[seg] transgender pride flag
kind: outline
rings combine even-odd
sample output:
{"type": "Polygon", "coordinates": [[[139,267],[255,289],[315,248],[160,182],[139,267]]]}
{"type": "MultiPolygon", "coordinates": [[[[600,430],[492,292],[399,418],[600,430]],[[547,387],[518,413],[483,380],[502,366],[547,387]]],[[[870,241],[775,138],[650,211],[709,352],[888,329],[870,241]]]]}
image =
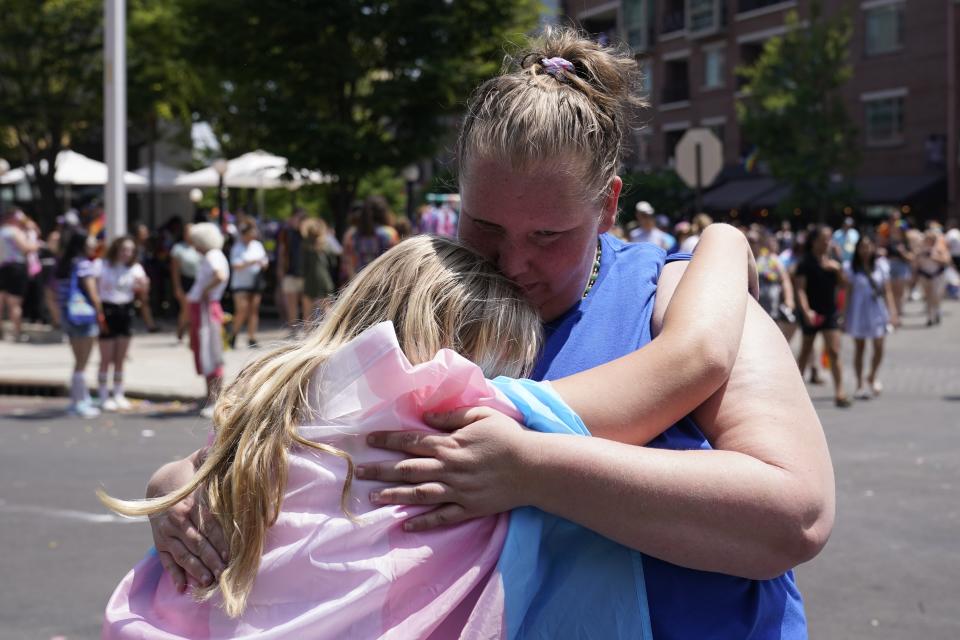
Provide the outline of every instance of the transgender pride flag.
{"type": "MultiPolygon", "coordinates": [[[[651,638],[641,555],[572,523],[529,507],[428,532],[404,532],[401,522],[426,508],[392,506],[372,508],[365,496],[381,483],[355,481],[352,506],[361,523],[353,523],[341,513],[339,501],[346,463],[333,455],[298,449],[289,454],[290,472],[282,511],[276,524],[269,530],[258,576],[243,617],[231,619],[218,607],[216,597],[204,605],[175,592],[153,551],[124,578],[107,604],[103,638],[190,639],[223,638],[436,639],[459,638],[613,639],[651,638]]],[[[399,454],[367,448],[364,437],[373,430],[431,430],[420,421],[423,412],[448,410],[467,405],[491,406],[525,422],[533,430],[582,436],[590,435],[578,417],[566,407],[548,384],[507,379],[485,380],[478,366],[445,349],[429,362],[413,367],[400,349],[391,323],[382,323],[368,330],[338,352],[315,374],[310,394],[315,402],[300,428],[302,436],[347,450],[358,464],[401,458],[399,454]]]]}

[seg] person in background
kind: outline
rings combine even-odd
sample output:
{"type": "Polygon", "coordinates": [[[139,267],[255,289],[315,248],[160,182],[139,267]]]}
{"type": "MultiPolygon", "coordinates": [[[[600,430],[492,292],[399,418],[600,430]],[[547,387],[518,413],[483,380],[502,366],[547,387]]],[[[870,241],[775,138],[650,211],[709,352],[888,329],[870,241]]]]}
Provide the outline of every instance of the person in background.
{"type": "Polygon", "coordinates": [[[224,238],[216,224],[210,223],[202,223],[191,226],[189,241],[202,256],[194,283],[187,295],[190,308],[191,333],[190,338],[197,373],[205,377],[207,392],[207,402],[200,412],[201,416],[208,418],[212,416],[214,406],[222,384],[223,374],[222,333],[223,313],[220,301],[226,288],[229,277],[229,263],[222,251],[224,238]]]}
{"type": "Polygon", "coordinates": [[[658,229],[663,233],[667,243],[669,246],[665,249],[669,255],[675,252],[679,249],[679,244],[674,236],[670,232],[670,219],[665,214],[659,214],[654,218],[658,229]]]}
{"type": "MultiPolygon", "coordinates": [[[[421,216],[420,225],[420,233],[435,235],[446,237],[453,237],[456,235],[459,215],[445,200],[430,208],[421,216]]],[[[389,221],[384,224],[390,224],[389,221]]]]}
{"type": "Polygon", "coordinates": [[[777,252],[781,254],[793,246],[794,238],[794,234],[789,220],[783,220],[781,223],[780,229],[776,232],[777,252]]]}
{"type": "Polygon", "coordinates": [[[409,219],[405,216],[398,216],[394,221],[393,227],[397,233],[398,242],[410,237],[412,233],[412,226],[409,219]]]}
{"type": "Polygon", "coordinates": [[[766,230],[761,228],[755,228],[748,231],[746,235],[756,261],[759,280],[759,304],[775,321],[789,343],[796,330],[795,298],[790,275],[781,262],[777,254],[771,250],[770,243],[776,244],[775,238],[768,238],[766,230]]]}
{"type": "Polygon", "coordinates": [[[29,280],[28,265],[28,255],[36,252],[38,247],[36,241],[29,238],[27,216],[20,209],[12,209],[5,212],[0,229],[0,337],[2,337],[2,318],[5,309],[13,327],[13,338],[15,342],[23,341],[22,326],[23,302],[29,280]]]}
{"type": "MultiPolygon", "coordinates": [[[[152,279],[159,281],[157,270],[157,263],[155,253],[155,240],[146,224],[138,224],[135,230],[134,238],[136,245],[136,262],[143,266],[144,270],[152,279]]],[[[137,293],[136,303],[141,317],[149,333],[156,333],[161,330],[155,321],[148,290],[137,293]]]]}
{"type": "Polygon", "coordinates": [[[310,318],[314,320],[319,319],[323,314],[335,289],[332,265],[336,255],[336,248],[330,244],[330,236],[326,222],[321,218],[306,220],[303,225],[304,244],[301,254],[302,260],[301,271],[304,275],[304,308],[310,310],[310,318]]]}
{"type": "Polygon", "coordinates": [[[908,284],[911,280],[915,256],[911,250],[907,241],[904,225],[898,217],[887,224],[887,238],[885,246],[885,255],[890,267],[890,280],[898,316],[902,318],[904,300],[908,284]]]}
{"type": "Polygon", "coordinates": [[[376,195],[368,197],[365,201],[356,227],[344,236],[343,268],[346,282],[350,280],[354,275],[375,259],[397,244],[398,240],[396,232],[391,225],[392,214],[385,198],[376,195]]]}
{"type": "Polygon", "coordinates": [[[61,233],[60,229],[54,229],[48,235],[39,252],[41,267],[41,273],[39,277],[42,285],[44,302],[53,329],[59,330],[61,326],[60,304],[58,304],[55,272],[59,253],[61,249],[61,233]]]}
{"type": "Polygon", "coordinates": [[[860,232],[856,229],[854,219],[848,216],[844,219],[842,227],[834,231],[832,238],[834,246],[837,248],[842,265],[848,265],[853,257],[856,246],[860,238],[860,232]]]}
{"type": "Polygon", "coordinates": [[[942,234],[937,228],[930,228],[923,234],[922,248],[916,253],[916,272],[920,280],[922,287],[927,317],[927,327],[941,323],[941,299],[944,277],[947,268],[951,262],[951,258],[942,234]]]}
{"type": "Polygon", "coordinates": [[[85,418],[97,417],[101,412],[93,404],[86,385],[84,374],[95,340],[105,320],[97,286],[100,262],[96,257],[98,246],[97,238],[78,229],[69,234],[56,273],[63,329],[68,337],[74,360],[74,364],[70,387],[70,402],[67,413],[85,418]]]}
{"type": "Polygon", "coordinates": [[[183,225],[182,236],[178,242],[173,245],[169,257],[170,263],[169,267],[173,292],[178,305],[177,332],[177,338],[180,342],[184,335],[189,329],[190,324],[189,309],[186,293],[192,288],[202,256],[189,242],[189,236],[192,224],[183,225]]]}
{"type": "Polygon", "coordinates": [[[635,214],[637,222],[637,227],[630,231],[630,241],[636,243],[644,242],[653,244],[666,251],[670,249],[675,240],[671,243],[672,238],[656,226],[655,215],[654,209],[650,203],[645,201],[639,201],[635,207],[635,214]]]}
{"type": "Polygon", "coordinates": [[[129,410],[131,406],[124,393],[123,380],[123,370],[132,335],[131,326],[135,314],[134,299],[147,293],[150,282],[144,269],[136,260],[136,244],[131,236],[123,236],[114,240],[109,246],[99,272],[99,294],[103,310],[104,322],[99,336],[100,362],[98,378],[100,408],[105,411],[129,410]],[[113,392],[108,391],[108,379],[110,366],[113,366],[113,392]]]}
{"type": "Polygon", "coordinates": [[[260,305],[263,291],[265,287],[264,277],[269,261],[264,247],[257,237],[259,229],[251,222],[245,222],[239,227],[240,239],[231,246],[230,255],[231,278],[230,285],[235,309],[229,341],[231,347],[235,346],[236,337],[246,324],[248,335],[248,346],[255,349],[258,345],[256,335],[258,327],[260,305]]]}
{"type": "Polygon", "coordinates": [[[948,282],[947,291],[947,297],[954,299],[960,299],[960,224],[955,218],[948,223],[948,229],[945,234],[944,239],[953,264],[953,272],[949,274],[950,282],[948,282]]]}
{"type": "Polygon", "coordinates": [[[855,341],[854,368],[857,381],[857,389],[854,397],[858,399],[868,399],[881,393],[882,385],[877,375],[884,353],[884,343],[890,327],[900,325],[891,286],[889,273],[885,261],[878,260],[876,244],[871,237],[864,235],[859,239],[847,272],[847,288],[844,329],[855,341]],[[867,339],[872,341],[872,359],[869,373],[865,381],[863,375],[863,363],[867,339]]]}
{"type": "Polygon", "coordinates": [[[691,232],[680,244],[679,253],[692,253],[699,241],[700,236],[706,227],[713,223],[712,217],[704,213],[699,213],[693,217],[691,225],[691,232]]]}
{"type": "Polygon", "coordinates": [[[797,302],[800,309],[800,321],[803,337],[798,363],[801,372],[805,371],[814,347],[814,341],[818,333],[822,333],[826,352],[833,378],[835,390],[835,405],[840,408],[850,407],[850,401],[844,390],[842,365],[839,359],[841,342],[840,325],[840,313],[837,307],[837,290],[845,281],[842,266],[829,255],[831,232],[828,227],[822,225],[808,235],[803,258],[796,266],[795,281],[797,302]]]}
{"type": "Polygon", "coordinates": [[[277,271],[278,282],[283,295],[283,309],[289,332],[291,337],[295,336],[299,330],[299,326],[308,311],[301,307],[304,285],[304,279],[299,269],[302,263],[301,256],[302,235],[300,229],[303,222],[306,217],[306,212],[301,208],[297,208],[280,231],[277,237],[277,271]]]}

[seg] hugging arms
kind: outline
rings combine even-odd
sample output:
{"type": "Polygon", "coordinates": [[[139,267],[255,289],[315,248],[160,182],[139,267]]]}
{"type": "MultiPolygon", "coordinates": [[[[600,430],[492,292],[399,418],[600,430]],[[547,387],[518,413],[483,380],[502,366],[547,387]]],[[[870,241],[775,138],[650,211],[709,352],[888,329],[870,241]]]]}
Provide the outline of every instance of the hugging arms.
{"type": "MultiPolygon", "coordinates": [[[[719,224],[708,230],[681,282],[682,265],[668,264],[660,275],[653,325],[663,328],[659,337],[640,351],[595,369],[552,383],[598,438],[578,441],[524,431],[500,415],[474,408],[433,420],[434,427],[461,429],[426,437],[383,434],[380,444],[412,453],[412,460],[366,467],[373,477],[407,483],[379,493],[380,501],[445,505],[410,524],[429,527],[530,504],[575,521],[642,552],[686,567],[756,578],[773,577],[816,554],[827,538],[833,519],[832,471],[820,426],[781,334],[747,293],[746,242],[738,231],[719,224]],[[694,408],[694,417],[715,450],[675,451],[639,447],[694,408]]],[[[152,521],[155,540],[165,567],[180,587],[186,583],[183,568],[201,584],[223,569],[225,545],[216,525],[199,530],[199,507],[192,497],[152,521]]],[[[147,495],[162,495],[187,482],[200,455],[199,451],[189,459],[165,466],[151,480],[147,495]]]]}

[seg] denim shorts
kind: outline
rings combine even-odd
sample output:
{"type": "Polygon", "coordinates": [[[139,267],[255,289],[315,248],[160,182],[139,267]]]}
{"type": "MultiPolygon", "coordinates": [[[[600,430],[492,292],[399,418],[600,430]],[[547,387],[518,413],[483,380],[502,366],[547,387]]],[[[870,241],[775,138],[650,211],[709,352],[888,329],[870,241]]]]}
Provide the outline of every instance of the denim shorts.
{"type": "Polygon", "coordinates": [[[62,330],[69,338],[96,338],[99,334],[99,326],[97,322],[81,325],[72,324],[68,319],[67,312],[65,307],[61,307],[61,316],[62,320],[61,324],[62,330]]]}

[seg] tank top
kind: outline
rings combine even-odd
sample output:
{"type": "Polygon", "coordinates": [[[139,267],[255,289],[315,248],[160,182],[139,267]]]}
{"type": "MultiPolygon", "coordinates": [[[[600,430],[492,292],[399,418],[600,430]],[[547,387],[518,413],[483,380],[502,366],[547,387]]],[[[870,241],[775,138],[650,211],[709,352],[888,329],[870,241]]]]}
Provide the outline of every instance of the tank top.
{"type": "MultiPolygon", "coordinates": [[[[538,380],[556,379],[592,368],[627,354],[651,341],[651,322],[658,278],[665,262],[690,259],[689,254],[673,254],[667,258],[663,250],[651,244],[626,244],[609,235],[603,235],[600,272],[590,294],[559,318],[545,325],[545,345],[533,377],[538,380]]],[[[802,600],[791,571],[775,579],[761,581],[684,568],[643,554],[649,607],[654,639],[720,638],[733,640],[792,639],[808,638],[802,600]]],[[[648,446],[673,450],[710,449],[710,445],[693,420],[687,417],[653,440],[648,446]]]]}
{"type": "Polygon", "coordinates": [[[12,225],[4,225],[0,227],[0,264],[14,263],[23,264],[26,262],[26,255],[20,249],[16,242],[17,229],[12,225]]]}

